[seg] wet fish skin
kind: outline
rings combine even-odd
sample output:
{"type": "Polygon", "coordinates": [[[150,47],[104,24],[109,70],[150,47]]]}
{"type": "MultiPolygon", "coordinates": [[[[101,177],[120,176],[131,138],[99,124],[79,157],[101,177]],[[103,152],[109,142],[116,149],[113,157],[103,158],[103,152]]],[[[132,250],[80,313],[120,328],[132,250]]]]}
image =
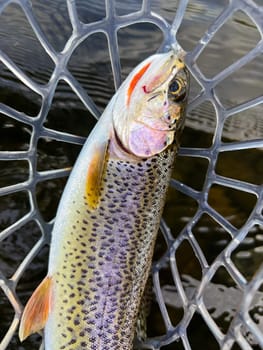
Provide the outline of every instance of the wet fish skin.
{"type": "Polygon", "coordinates": [[[20,338],[24,338],[33,331],[45,327],[45,350],[79,350],[83,349],[98,350],[128,350],[132,348],[136,320],[140,303],[151,265],[152,255],[176,152],[178,148],[179,137],[183,124],[186,96],[181,103],[175,102],[168,94],[169,85],[176,74],[188,83],[183,63],[176,58],[174,54],[159,55],[161,62],[159,75],[148,83],[149,78],[144,78],[153,59],[143,62],[116,94],[86,143],[72,172],[60,203],[53,232],[50,254],[48,276],[33,295],[27,305],[20,325],[20,338]],[[149,120],[149,115],[132,118],[133,113],[123,115],[127,126],[120,125],[119,115],[123,110],[122,100],[128,108],[140,111],[153,113],[153,118],[149,120]],[[34,323],[31,313],[37,312],[36,305],[43,305],[45,317],[37,326],[28,327],[28,318],[34,323]],[[142,95],[141,88],[145,91],[144,100],[134,106],[134,99],[142,95]],[[150,139],[149,145],[146,138],[142,140],[143,148],[138,140],[138,135],[144,137],[144,130],[150,139]],[[147,81],[147,89],[139,85],[147,81]],[[170,122],[163,117],[170,113],[170,122]],[[175,73],[173,66],[177,63],[179,67],[175,73]],[[159,93],[152,99],[151,91],[159,93]],[[160,106],[160,102],[165,106],[164,111],[160,106]],[[136,135],[137,139],[133,139],[130,135],[136,135]],[[127,98],[127,86],[130,93],[127,98]]]}
{"type": "Polygon", "coordinates": [[[72,209],[75,213],[75,219],[69,229],[72,233],[72,239],[64,243],[61,268],[55,273],[54,303],[59,305],[51,314],[46,327],[46,343],[47,349],[67,349],[71,345],[71,349],[131,349],[134,335],[134,327],[142,294],[149,272],[154,245],[164,202],[164,194],[167,189],[174,157],[175,147],[171,147],[160,156],[136,163],[130,163],[114,160],[108,162],[106,173],[106,182],[114,185],[105,187],[101,196],[101,202],[106,204],[94,211],[90,210],[83,199],[83,206],[81,211],[78,201],[72,202],[72,209]],[[61,334],[59,338],[57,332],[61,334]]]}

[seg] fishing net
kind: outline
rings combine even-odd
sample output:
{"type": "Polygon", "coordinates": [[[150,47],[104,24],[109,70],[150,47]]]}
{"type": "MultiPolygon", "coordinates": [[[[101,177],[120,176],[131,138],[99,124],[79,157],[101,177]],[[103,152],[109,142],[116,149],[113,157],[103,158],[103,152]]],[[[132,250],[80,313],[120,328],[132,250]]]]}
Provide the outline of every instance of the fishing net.
{"type": "MultiPolygon", "coordinates": [[[[70,63],[74,53],[86,40],[101,35],[107,44],[115,89],[117,89],[130,67],[125,70],[125,61],[121,62],[125,43],[125,29],[137,24],[136,35],[142,31],[147,44],[147,30],[141,25],[148,24],[158,29],[163,38],[160,50],[166,50],[177,39],[186,52],[186,63],[191,73],[191,95],[188,107],[186,128],[189,136],[183,139],[168,197],[152,270],[154,301],[149,318],[149,333],[146,339],[137,341],[137,347],[143,349],[198,349],[207,344],[207,349],[258,349],[263,346],[263,320],[262,315],[263,295],[262,236],[263,207],[262,165],[251,161],[248,174],[239,164],[245,164],[249,151],[261,152],[263,146],[262,133],[262,88],[263,9],[261,1],[235,0],[202,3],[210,6],[212,11],[201,10],[211,14],[210,25],[200,31],[191,24],[196,18],[186,16],[188,9],[195,6],[194,2],[185,0],[172,2],[173,11],[159,11],[158,1],[150,0],[124,2],[105,0],[101,17],[96,16],[87,22],[84,17],[87,7],[96,9],[100,2],[85,3],[72,0],[56,3],[66,7],[71,25],[66,42],[60,41],[60,47],[54,47],[51,38],[52,27],[47,31],[42,30],[42,24],[34,10],[34,1],[20,0],[0,0],[0,23],[12,24],[16,39],[9,46],[10,52],[0,50],[1,72],[1,85],[11,90],[15,83],[23,94],[33,96],[29,101],[17,105],[6,102],[0,103],[0,123],[4,131],[0,143],[6,145],[6,139],[12,139],[12,146],[9,150],[2,146],[0,151],[1,175],[0,292],[0,316],[2,320],[0,349],[31,349],[39,347],[40,341],[18,345],[17,330],[23,305],[34,287],[28,281],[36,279],[31,266],[37,269],[46,262],[45,248],[49,244],[53,221],[52,217],[43,215],[40,191],[54,217],[52,195],[56,193],[60,196],[63,186],[38,187],[46,183],[66,178],[70,172],[69,165],[57,166],[57,157],[43,155],[43,142],[49,151],[56,142],[63,142],[73,149],[86,140],[80,129],[89,130],[102,113],[93,97],[101,92],[90,89],[87,94],[86,83],[71,73],[70,63]],[[47,122],[54,105],[59,109],[61,101],[56,100],[56,92],[61,82],[65,101],[69,90],[76,94],[75,104],[82,103],[90,122],[74,131],[61,131],[58,126],[66,120],[50,126],[47,122]],[[37,41],[49,59],[49,68],[32,78],[29,61],[24,71],[11,56],[17,50],[19,59],[19,39],[25,25],[31,27],[37,41]],[[237,33],[225,30],[230,22],[247,23],[247,34],[235,41],[237,33]],[[231,57],[231,48],[245,41],[251,44],[247,52],[231,57]],[[18,249],[22,250],[20,261],[16,261],[15,271],[9,272],[9,261],[16,258],[18,249]],[[26,103],[38,103],[40,108],[30,115],[24,109],[26,103]],[[184,47],[184,32],[194,37],[195,45],[184,47]],[[23,12],[24,23],[15,23],[15,11],[23,12]],[[193,171],[184,182],[184,163],[193,171]],[[21,161],[25,163],[24,171],[15,174],[21,161]],[[232,200],[232,215],[224,210],[232,200]],[[208,142],[203,133],[204,129],[212,135],[208,142]],[[37,163],[42,156],[44,166],[40,169],[37,163]],[[256,82],[260,80],[261,88],[255,92],[256,82]],[[220,4],[220,11],[213,10],[215,3],[220,4]],[[23,236],[25,226],[32,234],[23,236]],[[193,177],[199,181],[198,188],[194,187],[193,177]],[[174,209],[173,200],[182,204],[174,209]],[[14,78],[6,79],[7,70],[14,78]],[[174,217],[181,219],[175,225],[174,217]],[[9,182],[10,172],[15,175],[9,182]],[[253,257],[249,252],[253,244],[253,257]],[[212,69],[208,62],[214,62],[212,69]],[[255,181],[253,173],[258,175],[255,181]]],[[[60,7],[55,15],[47,10],[47,16],[55,20],[60,14],[60,7]]],[[[146,51],[157,50],[153,41],[148,43],[146,51]]],[[[90,45],[88,57],[97,57],[90,45]]],[[[96,61],[95,67],[104,69],[103,62],[96,61]]],[[[96,79],[96,69],[90,73],[92,79],[96,79]]],[[[29,48],[29,56],[35,55],[29,48]]],[[[63,158],[63,153],[56,156],[63,158]]]]}

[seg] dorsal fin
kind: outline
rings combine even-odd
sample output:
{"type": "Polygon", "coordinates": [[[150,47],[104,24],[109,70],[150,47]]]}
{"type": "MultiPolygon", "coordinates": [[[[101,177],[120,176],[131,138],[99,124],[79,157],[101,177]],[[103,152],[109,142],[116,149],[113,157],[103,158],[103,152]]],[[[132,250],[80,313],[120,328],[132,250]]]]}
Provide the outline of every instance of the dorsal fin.
{"type": "Polygon", "coordinates": [[[151,63],[148,63],[145,65],[135,74],[130,83],[129,86],[127,94],[127,106],[129,105],[131,96],[134,89],[138,82],[149,67],[151,63]]]}
{"type": "Polygon", "coordinates": [[[93,154],[88,168],[86,180],[86,196],[88,205],[93,209],[96,209],[98,205],[101,191],[101,185],[105,167],[107,160],[107,154],[108,146],[109,142],[105,141],[105,142],[101,144],[96,147],[93,154]]]}
{"type": "Polygon", "coordinates": [[[27,337],[31,334],[39,331],[44,328],[48,317],[51,306],[52,293],[51,289],[52,285],[52,277],[47,276],[36,289],[27,303],[22,316],[19,331],[19,337],[22,342],[27,337]]]}

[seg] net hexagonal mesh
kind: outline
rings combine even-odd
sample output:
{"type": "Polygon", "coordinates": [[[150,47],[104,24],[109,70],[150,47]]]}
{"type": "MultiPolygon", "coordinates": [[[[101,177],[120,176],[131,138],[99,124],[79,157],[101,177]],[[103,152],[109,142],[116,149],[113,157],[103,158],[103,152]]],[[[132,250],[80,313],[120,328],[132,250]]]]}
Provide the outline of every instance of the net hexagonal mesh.
{"type": "Polygon", "coordinates": [[[47,253],[57,202],[78,151],[112,93],[111,84],[117,89],[127,72],[140,60],[157,49],[164,50],[177,41],[186,51],[186,63],[191,73],[191,97],[188,106],[186,128],[166,204],[152,270],[154,300],[149,317],[148,334],[145,340],[136,341],[136,349],[198,349],[207,344],[208,349],[259,349],[263,344],[263,322],[262,313],[263,297],[262,234],[263,212],[262,161],[262,87],[263,9],[261,1],[243,0],[202,1],[196,2],[184,0],[162,2],[151,0],[121,2],[112,0],[86,2],[74,0],[54,2],[55,10],[45,8],[46,16],[41,11],[46,2],[21,0],[0,0],[1,34],[1,94],[0,113],[1,133],[0,168],[1,230],[0,236],[1,336],[0,349],[38,349],[41,340],[39,335],[22,345],[17,341],[17,330],[23,305],[44,274],[47,264],[47,253]],[[31,31],[32,43],[22,53],[20,43],[26,30],[31,31]],[[63,36],[57,29],[57,23],[67,12],[68,25],[63,36]],[[88,66],[85,76],[79,70],[88,66]],[[31,64],[32,56],[39,65],[31,64]],[[45,66],[40,64],[45,55],[45,66]],[[75,109],[73,115],[69,112],[71,107],[75,109]],[[128,39],[130,35],[135,44],[128,39]]]}

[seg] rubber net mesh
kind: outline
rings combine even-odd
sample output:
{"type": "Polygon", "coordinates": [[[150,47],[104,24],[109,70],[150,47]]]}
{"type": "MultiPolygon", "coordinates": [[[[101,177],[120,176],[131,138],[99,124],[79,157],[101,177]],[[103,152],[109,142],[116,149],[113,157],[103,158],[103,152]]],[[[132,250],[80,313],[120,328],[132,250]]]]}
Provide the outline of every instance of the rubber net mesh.
{"type": "MultiPolygon", "coordinates": [[[[224,81],[262,55],[263,41],[263,8],[259,1],[245,0],[224,1],[223,9],[203,35],[186,54],[186,62],[198,91],[192,95],[186,113],[193,116],[198,107],[209,103],[211,110],[210,116],[215,122],[211,144],[207,147],[195,147],[194,142],[182,145],[179,155],[181,163],[198,160],[207,162],[206,170],[197,167],[196,174],[203,173],[202,185],[198,190],[176,177],[172,178],[167,207],[169,212],[169,198],[176,193],[195,202],[195,210],[190,213],[171,213],[185,218],[177,235],[171,234],[172,218],[162,220],[160,237],[167,248],[156,258],[152,270],[155,301],[150,323],[158,322],[163,325],[157,335],[152,332],[145,340],[137,342],[137,348],[154,349],[198,349],[191,335],[194,331],[193,322],[206,330],[214,346],[207,345],[207,349],[256,349],[263,346],[262,319],[263,266],[259,264],[248,279],[232,257],[234,252],[247,242],[252,233],[262,229],[263,215],[263,190],[262,183],[255,184],[248,181],[222,175],[217,167],[218,161],[228,152],[240,151],[237,155],[241,162],[243,151],[263,148],[261,124],[259,136],[251,137],[245,140],[237,137],[231,142],[226,142],[222,136],[225,127],[232,117],[245,113],[248,119],[254,109],[262,104],[262,95],[227,107],[221,98],[218,88],[224,89],[224,81]],[[205,76],[205,65],[199,66],[198,61],[217,33],[237,11],[242,11],[250,20],[257,31],[259,39],[255,46],[244,55],[231,62],[212,77],[205,76]],[[216,194],[219,188],[244,194],[244,205],[252,203],[250,214],[238,227],[216,207],[216,194]],[[212,258],[207,259],[207,252],[200,239],[200,233],[206,234],[204,220],[211,220],[214,224],[213,234],[225,232],[222,244],[212,258]],[[178,256],[183,254],[199,268],[199,278],[190,277],[182,272],[178,262],[178,256]],[[225,275],[225,284],[219,286],[214,282],[219,273],[225,275]],[[228,313],[228,320],[218,324],[219,312],[228,313]],[[162,273],[169,274],[169,283],[163,281],[162,273]]],[[[0,234],[0,243],[5,250],[4,242],[32,222],[41,230],[41,236],[34,240],[34,245],[22,261],[18,261],[16,271],[10,276],[0,269],[1,305],[0,317],[7,319],[8,327],[2,334],[0,349],[8,349],[16,336],[22,308],[26,298],[20,298],[18,291],[19,283],[26,271],[50,240],[53,220],[44,219],[40,212],[36,187],[43,182],[66,177],[71,170],[67,168],[37,170],[38,142],[44,139],[62,141],[71,145],[82,145],[86,138],[67,132],[58,131],[45,125],[45,121],[50,111],[58,83],[64,81],[76,94],[94,120],[100,116],[100,110],[78,80],[73,76],[68,68],[68,63],[74,51],[89,37],[101,32],[107,40],[115,88],[122,82],[118,36],[120,30],[136,23],[150,23],[160,29],[164,40],[160,50],[166,50],[177,38],[188,4],[188,0],[176,1],[171,24],[153,9],[154,1],[144,0],[140,9],[119,16],[115,10],[115,1],[105,0],[105,17],[89,24],[81,22],[75,0],[65,0],[72,28],[71,34],[62,51],[58,52],[50,43],[35,15],[30,0],[0,0],[0,22],[3,12],[15,3],[23,12],[36,37],[53,63],[52,73],[46,84],[38,83],[16,65],[6,52],[0,51],[0,61],[21,83],[41,99],[41,109],[34,118],[4,103],[0,104],[0,115],[21,123],[30,136],[29,147],[23,150],[0,150],[1,167],[12,161],[27,161],[30,170],[22,182],[0,187],[0,198],[11,198],[10,202],[19,200],[19,195],[27,197],[29,204],[22,217],[7,223],[0,234]],[[4,311],[7,304],[9,312],[8,316],[4,311]]],[[[197,116],[199,121],[205,111],[201,110],[197,116]]],[[[195,129],[203,129],[200,120],[195,129]]],[[[213,239],[212,235],[207,235],[208,241],[213,239]]],[[[262,261],[262,248],[258,245],[262,261]]],[[[238,200],[243,201],[242,195],[238,200]]]]}

